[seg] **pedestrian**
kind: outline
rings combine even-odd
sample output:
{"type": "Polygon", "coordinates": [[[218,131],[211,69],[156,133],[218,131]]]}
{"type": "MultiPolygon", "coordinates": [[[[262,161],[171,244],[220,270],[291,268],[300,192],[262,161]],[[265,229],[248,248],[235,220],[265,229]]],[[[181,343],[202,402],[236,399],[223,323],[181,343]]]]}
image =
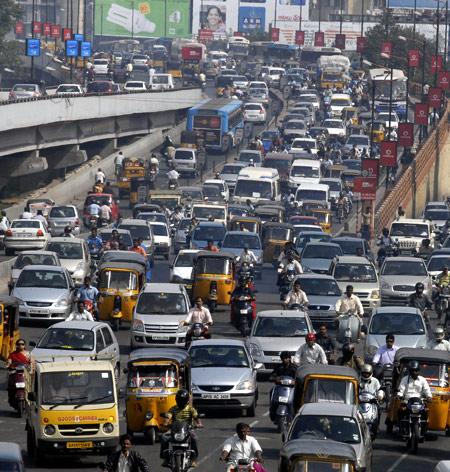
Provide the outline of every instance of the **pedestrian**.
{"type": "Polygon", "coordinates": [[[98,183],[104,184],[106,179],[106,175],[105,174],[100,167],[98,170],[95,175],[95,182],[98,183]]]}
{"type": "Polygon", "coordinates": [[[132,449],[132,440],[131,435],[125,434],[120,437],[120,450],[113,453],[108,457],[103,470],[107,472],[150,472],[150,467],[144,458],[137,452],[132,449]]]}
{"type": "Polygon", "coordinates": [[[368,241],[370,240],[370,236],[371,230],[370,232],[372,217],[371,207],[366,207],[364,212],[362,214],[362,226],[361,231],[362,237],[368,241]]]}

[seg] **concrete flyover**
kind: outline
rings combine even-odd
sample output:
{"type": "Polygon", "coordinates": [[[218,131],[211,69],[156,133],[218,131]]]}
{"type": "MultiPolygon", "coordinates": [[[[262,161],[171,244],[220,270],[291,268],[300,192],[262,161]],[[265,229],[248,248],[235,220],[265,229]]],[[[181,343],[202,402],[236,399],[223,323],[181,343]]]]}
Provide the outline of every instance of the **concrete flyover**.
{"type": "Polygon", "coordinates": [[[161,92],[125,93],[107,95],[63,96],[50,96],[43,99],[18,101],[13,103],[3,102],[0,106],[0,160],[3,171],[0,177],[0,189],[6,185],[9,179],[43,172],[49,169],[64,169],[80,165],[89,158],[85,149],[89,143],[96,142],[96,153],[103,154],[103,147],[107,148],[105,154],[117,147],[116,139],[130,136],[147,134],[156,129],[171,128],[182,119],[186,110],[199,102],[202,98],[201,88],[184,88],[161,92]]]}

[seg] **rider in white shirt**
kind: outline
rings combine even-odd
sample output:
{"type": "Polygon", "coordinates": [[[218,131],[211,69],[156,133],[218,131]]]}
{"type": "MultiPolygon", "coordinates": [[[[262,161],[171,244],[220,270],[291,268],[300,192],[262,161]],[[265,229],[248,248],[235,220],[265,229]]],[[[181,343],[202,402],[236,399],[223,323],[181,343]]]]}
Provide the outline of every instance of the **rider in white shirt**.
{"type": "Polygon", "coordinates": [[[80,301],[77,304],[77,310],[72,312],[66,320],[67,321],[95,321],[91,313],[85,309],[85,307],[84,302],[80,301]]]}
{"type": "Polygon", "coordinates": [[[336,313],[339,315],[343,315],[349,312],[356,314],[360,319],[364,314],[364,310],[360,298],[353,294],[353,286],[349,285],[346,288],[346,292],[338,300],[336,304],[336,313]]]}
{"type": "Polygon", "coordinates": [[[444,339],[444,334],[445,336],[444,330],[443,328],[439,326],[435,328],[434,333],[435,339],[428,342],[427,347],[429,349],[435,350],[450,351],[450,342],[444,339]]]}
{"type": "Polygon", "coordinates": [[[428,400],[432,400],[432,395],[430,387],[426,379],[419,375],[419,363],[416,361],[411,361],[409,365],[409,374],[403,377],[400,383],[399,388],[397,395],[399,398],[406,402],[412,398],[424,398],[428,400]]]}
{"type": "Polygon", "coordinates": [[[292,305],[308,305],[309,301],[305,292],[301,289],[301,285],[300,280],[296,279],[294,283],[293,288],[287,295],[283,303],[284,306],[288,307],[292,305]]]}
{"type": "Polygon", "coordinates": [[[308,333],[305,337],[306,343],[301,346],[297,351],[294,357],[294,364],[301,365],[328,364],[325,352],[321,346],[316,343],[316,335],[313,333],[308,333]]]}
{"type": "Polygon", "coordinates": [[[251,265],[257,263],[257,258],[253,252],[249,250],[249,246],[245,244],[244,249],[239,257],[239,262],[242,263],[246,262],[247,263],[251,265]]]}

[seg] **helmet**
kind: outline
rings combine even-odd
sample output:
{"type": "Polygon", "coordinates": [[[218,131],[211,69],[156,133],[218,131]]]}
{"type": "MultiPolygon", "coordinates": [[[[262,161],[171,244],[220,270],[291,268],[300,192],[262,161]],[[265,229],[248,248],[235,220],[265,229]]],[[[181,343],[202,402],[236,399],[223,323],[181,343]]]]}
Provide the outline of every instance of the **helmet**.
{"type": "Polygon", "coordinates": [[[280,359],[284,359],[291,358],[291,356],[289,352],[287,351],[282,351],[280,354],[280,359]]]}
{"type": "Polygon", "coordinates": [[[182,389],[178,391],[176,395],[176,403],[179,408],[183,408],[188,404],[189,400],[189,393],[187,390],[183,389],[182,389]]]}
{"type": "Polygon", "coordinates": [[[306,342],[314,342],[316,341],[316,337],[315,333],[308,333],[305,337],[306,342]]]}
{"type": "Polygon", "coordinates": [[[387,237],[389,234],[389,229],[387,228],[383,228],[382,233],[383,235],[387,237]]]}
{"type": "Polygon", "coordinates": [[[365,380],[369,380],[372,376],[373,372],[372,366],[369,364],[364,364],[362,368],[361,367],[361,372],[362,376],[365,380]]]}
{"type": "Polygon", "coordinates": [[[355,350],[355,348],[354,344],[348,344],[348,343],[343,345],[342,350],[343,354],[353,354],[355,350]]]}
{"type": "Polygon", "coordinates": [[[420,370],[420,366],[418,361],[414,360],[411,360],[408,365],[408,368],[410,372],[413,371],[418,371],[420,370]]]}
{"type": "Polygon", "coordinates": [[[424,288],[424,284],[420,282],[418,282],[417,284],[416,282],[415,289],[416,290],[422,290],[423,292],[424,288]]]}
{"type": "Polygon", "coordinates": [[[434,335],[436,340],[439,341],[443,340],[445,333],[443,328],[439,326],[434,329],[434,335]]]}

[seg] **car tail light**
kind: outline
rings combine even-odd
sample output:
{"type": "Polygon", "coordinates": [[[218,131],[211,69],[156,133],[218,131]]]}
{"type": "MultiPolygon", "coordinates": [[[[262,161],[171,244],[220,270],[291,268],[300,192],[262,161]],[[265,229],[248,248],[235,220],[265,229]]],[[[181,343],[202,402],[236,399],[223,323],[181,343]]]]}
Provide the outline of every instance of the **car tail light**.
{"type": "Polygon", "coordinates": [[[11,229],[8,229],[5,233],[6,236],[11,237],[13,234],[11,229]]]}
{"type": "Polygon", "coordinates": [[[80,220],[77,218],[75,221],[75,226],[80,226],[80,220]]]}
{"type": "Polygon", "coordinates": [[[36,234],[39,238],[40,237],[44,236],[44,232],[40,229],[39,229],[36,234]]]}

